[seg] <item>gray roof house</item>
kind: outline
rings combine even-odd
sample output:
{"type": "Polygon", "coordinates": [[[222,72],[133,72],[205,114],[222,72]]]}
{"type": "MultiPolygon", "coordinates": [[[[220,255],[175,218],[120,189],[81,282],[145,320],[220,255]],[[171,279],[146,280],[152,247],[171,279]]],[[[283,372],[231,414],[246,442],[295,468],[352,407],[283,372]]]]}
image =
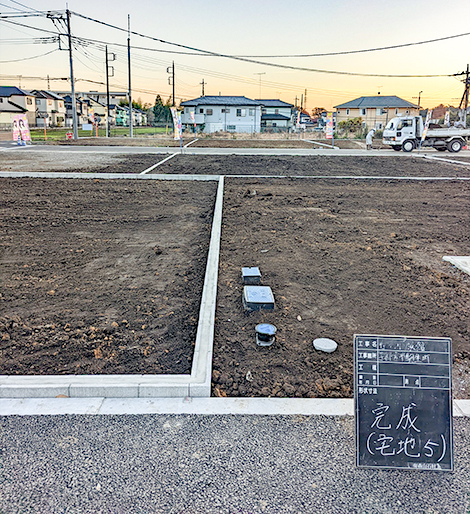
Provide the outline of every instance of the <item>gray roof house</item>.
{"type": "Polygon", "coordinates": [[[362,118],[362,123],[364,128],[374,128],[378,130],[382,130],[390,118],[402,115],[419,115],[418,106],[414,104],[396,96],[385,96],[379,95],[377,96],[364,96],[339,105],[335,106],[337,116],[336,119],[338,123],[354,118],[362,118]]]}
{"type": "Polygon", "coordinates": [[[255,101],[260,103],[262,107],[261,125],[262,129],[288,129],[293,126],[292,117],[294,105],[277,99],[259,99],[255,101]]]}
{"type": "Polygon", "coordinates": [[[202,131],[208,133],[222,131],[251,133],[256,132],[260,132],[261,122],[261,106],[259,101],[252,100],[243,96],[205,96],[180,103],[183,108],[182,125],[189,129],[193,128],[197,131],[202,131]]]}

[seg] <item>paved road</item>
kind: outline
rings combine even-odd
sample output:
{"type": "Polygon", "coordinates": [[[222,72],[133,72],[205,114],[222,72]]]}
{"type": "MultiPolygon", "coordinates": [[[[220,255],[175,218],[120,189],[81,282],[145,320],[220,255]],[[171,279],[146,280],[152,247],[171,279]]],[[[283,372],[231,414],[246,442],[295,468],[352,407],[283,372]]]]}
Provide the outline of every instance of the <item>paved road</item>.
{"type": "Polygon", "coordinates": [[[29,512],[40,514],[70,513],[143,514],[163,513],[208,514],[214,513],[241,514],[261,513],[370,514],[468,514],[470,507],[469,487],[470,477],[470,418],[454,418],[455,469],[453,473],[438,472],[355,469],[354,422],[350,416],[161,415],[99,416],[69,415],[59,416],[6,416],[0,419],[1,440],[0,511],[4,514],[29,512]]]}

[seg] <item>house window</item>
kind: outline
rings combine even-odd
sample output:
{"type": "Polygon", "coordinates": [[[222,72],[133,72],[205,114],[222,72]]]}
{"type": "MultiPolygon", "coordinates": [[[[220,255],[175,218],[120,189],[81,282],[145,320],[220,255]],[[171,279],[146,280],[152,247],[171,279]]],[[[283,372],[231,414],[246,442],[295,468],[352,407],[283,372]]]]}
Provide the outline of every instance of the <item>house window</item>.
{"type": "Polygon", "coordinates": [[[236,112],[237,117],[245,117],[246,115],[246,109],[237,109],[236,112]]]}
{"type": "Polygon", "coordinates": [[[213,115],[213,109],[207,109],[206,112],[207,115],[213,115]]]}
{"type": "Polygon", "coordinates": [[[348,109],[346,109],[346,115],[349,115],[350,114],[350,110],[348,109]]]}
{"type": "Polygon", "coordinates": [[[249,109],[249,114],[250,116],[254,116],[255,114],[255,109],[249,109]]]}
{"type": "Polygon", "coordinates": [[[375,129],[378,130],[382,130],[383,128],[383,124],[378,122],[375,125],[375,129]]]}
{"type": "Polygon", "coordinates": [[[230,109],[228,108],[224,108],[226,109],[221,109],[221,112],[227,114],[231,113],[230,112],[230,109]]]}
{"type": "Polygon", "coordinates": [[[204,109],[202,108],[200,108],[199,111],[200,114],[203,114],[204,113],[204,109]]]}
{"type": "Polygon", "coordinates": [[[227,131],[234,131],[236,130],[236,126],[234,125],[227,125],[227,131]]]}
{"type": "Polygon", "coordinates": [[[32,103],[33,103],[31,98],[27,98],[27,103],[28,105],[32,105],[32,103]]]}
{"type": "Polygon", "coordinates": [[[275,109],[275,114],[279,114],[279,109],[275,109]]]}
{"type": "Polygon", "coordinates": [[[266,108],[262,108],[262,115],[265,115],[267,112],[266,108]]]}
{"type": "Polygon", "coordinates": [[[48,100],[48,105],[52,106],[52,100],[48,100]]]}
{"type": "Polygon", "coordinates": [[[366,109],[362,109],[361,108],[360,113],[362,116],[366,116],[366,109]]]}
{"type": "Polygon", "coordinates": [[[395,115],[398,115],[398,108],[395,108],[395,115]]]}

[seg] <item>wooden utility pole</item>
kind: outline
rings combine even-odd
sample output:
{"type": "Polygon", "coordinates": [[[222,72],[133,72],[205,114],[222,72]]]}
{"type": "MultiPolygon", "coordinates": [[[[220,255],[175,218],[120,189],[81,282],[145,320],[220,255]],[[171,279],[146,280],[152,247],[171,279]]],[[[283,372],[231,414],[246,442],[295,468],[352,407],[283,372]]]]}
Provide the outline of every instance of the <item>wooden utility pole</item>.
{"type": "Polygon", "coordinates": [[[206,84],[204,79],[201,80],[203,81],[199,84],[202,85],[202,95],[200,96],[204,97],[205,95],[205,84],[206,84]]]}

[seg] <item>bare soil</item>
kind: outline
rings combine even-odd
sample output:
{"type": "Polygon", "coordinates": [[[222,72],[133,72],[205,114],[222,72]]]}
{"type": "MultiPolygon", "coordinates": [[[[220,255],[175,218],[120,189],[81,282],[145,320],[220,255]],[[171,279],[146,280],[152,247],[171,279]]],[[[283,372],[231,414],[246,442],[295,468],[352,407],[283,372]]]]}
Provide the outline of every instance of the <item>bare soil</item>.
{"type": "Polygon", "coordinates": [[[284,156],[196,155],[178,155],[155,169],[154,173],[197,174],[246,175],[297,176],[355,176],[390,177],[470,177],[470,169],[464,166],[445,163],[406,155],[388,157],[370,156],[366,155],[362,157],[340,156],[304,156],[300,157],[284,156]]]}
{"type": "Polygon", "coordinates": [[[216,190],[216,183],[185,182],[31,179],[5,179],[1,180],[2,188],[0,236],[2,277],[0,331],[0,374],[190,373],[216,190]]]}
{"type": "MultiPolygon", "coordinates": [[[[393,334],[452,337],[453,343],[455,396],[461,398],[470,397],[470,307],[468,301],[470,290],[470,277],[441,260],[443,255],[468,255],[470,213],[469,208],[470,184],[460,182],[360,181],[273,179],[228,179],[226,183],[214,355],[213,394],[219,396],[351,397],[353,384],[353,361],[352,342],[354,333],[377,334],[393,334]],[[271,286],[277,303],[274,311],[245,312],[242,305],[242,266],[260,266],[263,284],[271,286]],[[278,329],[275,345],[268,348],[256,346],[254,326],[262,322],[273,323],[278,329]],[[330,355],[316,351],[312,343],[316,337],[330,337],[338,343],[338,350],[330,355]]],[[[364,167],[366,175],[372,171],[364,167]]]]}
{"type": "MultiPolygon", "coordinates": [[[[468,168],[410,157],[297,157],[177,156],[158,168],[158,173],[226,174],[226,183],[214,356],[213,395],[223,396],[343,397],[352,395],[352,337],[355,332],[453,337],[455,397],[470,398],[469,294],[470,277],[441,260],[443,255],[469,255],[469,183],[462,181],[337,180],[327,176],[470,177],[468,168]],[[242,306],[241,266],[260,266],[264,284],[272,287],[276,301],[275,312],[246,313],[242,306]],[[262,349],[255,344],[254,326],[261,321],[272,322],[279,330],[274,346],[262,349]],[[320,354],[313,349],[312,339],[323,336],[335,339],[340,345],[334,354],[320,354]],[[236,178],[232,175],[276,175],[276,179],[236,178]],[[283,176],[325,176],[320,179],[279,178],[283,176]]],[[[216,187],[215,183],[186,182],[29,179],[2,179],[1,243],[2,295],[0,373],[14,374],[117,373],[189,373],[216,187]]],[[[129,170],[154,164],[156,155],[104,156],[100,165],[129,170]]],[[[46,157],[36,155],[36,167],[46,157]]]]}
{"type": "Polygon", "coordinates": [[[139,173],[168,157],[168,154],[160,154],[156,153],[148,154],[127,155],[117,153],[113,154],[101,153],[84,153],[78,152],[63,154],[59,152],[49,152],[33,153],[21,149],[13,152],[1,152],[0,157],[0,171],[50,171],[73,172],[116,173],[139,173]]]}

